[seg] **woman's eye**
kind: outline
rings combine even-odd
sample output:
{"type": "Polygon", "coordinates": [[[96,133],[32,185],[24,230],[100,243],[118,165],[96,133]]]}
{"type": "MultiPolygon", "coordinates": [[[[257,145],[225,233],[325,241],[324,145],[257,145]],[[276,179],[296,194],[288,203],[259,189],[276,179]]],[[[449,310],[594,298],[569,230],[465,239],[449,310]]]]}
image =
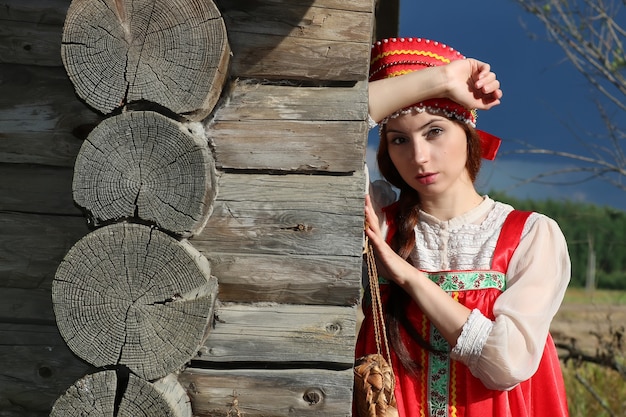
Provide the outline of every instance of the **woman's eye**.
{"type": "Polygon", "coordinates": [[[432,127],[432,128],[428,130],[427,135],[429,137],[436,137],[442,134],[443,133],[443,129],[438,127],[432,127]]]}
{"type": "Polygon", "coordinates": [[[406,142],[408,140],[404,137],[394,137],[390,139],[390,143],[396,145],[402,144],[406,142]]]}

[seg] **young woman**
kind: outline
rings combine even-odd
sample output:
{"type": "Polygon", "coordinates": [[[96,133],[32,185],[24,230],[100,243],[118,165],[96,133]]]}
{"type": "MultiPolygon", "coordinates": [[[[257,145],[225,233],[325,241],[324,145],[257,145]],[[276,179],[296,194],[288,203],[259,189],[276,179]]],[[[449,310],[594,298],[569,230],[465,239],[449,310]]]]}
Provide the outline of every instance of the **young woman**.
{"type": "MultiPolygon", "coordinates": [[[[565,240],[556,222],[538,213],[521,212],[478,193],[474,186],[482,158],[494,158],[500,139],[475,129],[475,109],[488,109],[498,104],[502,95],[497,78],[487,64],[464,57],[446,45],[418,38],[384,40],[373,45],[370,75],[370,117],[380,124],[380,142],[377,158],[380,172],[400,193],[397,201],[381,210],[371,202],[383,200],[375,195],[366,198],[366,233],[376,254],[382,301],[391,349],[391,360],[396,379],[395,394],[400,416],[567,416],[567,407],[558,357],[549,332],[550,323],[560,305],[570,277],[570,263],[565,240]]],[[[376,352],[371,313],[364,305],[365,316],[357,344],[356,357],[376,352]]]]}

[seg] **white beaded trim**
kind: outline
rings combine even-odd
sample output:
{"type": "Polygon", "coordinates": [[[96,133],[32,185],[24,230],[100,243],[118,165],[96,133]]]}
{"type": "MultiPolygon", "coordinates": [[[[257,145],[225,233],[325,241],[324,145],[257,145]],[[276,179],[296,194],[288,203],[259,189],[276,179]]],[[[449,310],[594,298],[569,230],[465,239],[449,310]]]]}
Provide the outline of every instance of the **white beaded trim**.
{"type": "MultiPolygon", "coordinates": [[[[407,38],[401,37],[403,38],[392,38],[380,40],[376,42],[372,45],[372,50],[376,46],[382,45],[382,43],[397,42],[412,42],[414,41],[419,43],[423,41],[426,43],[430,43],[432,40],[420,38],[413,38],[411,37],[407,38]]],[[[441,47],[445,49],[449,49],[451,52],[455,52],[457,55],[463,59],[467,58],[459,52],[454,50],[454,48],[442,43],[441,47]]],[[[432,41],[434,45],[439,45],[439,42],[435,41],[432,41]]]]}
{"type": "Polygon", "coordinates": [[[394,119],[403,115],[418,113],[422,113],[426,111],[430,113],[438,114],[442,114],[450,118],[454,118],[476,129],[476,124],[472,120],[462,116],[455,112],[443,108],[432,106],[415,105],[415,106],[408,107],[395,112],[392,114],[384,118],[380,123],[381,126],[389,121],[389,119],[394,119]]]}

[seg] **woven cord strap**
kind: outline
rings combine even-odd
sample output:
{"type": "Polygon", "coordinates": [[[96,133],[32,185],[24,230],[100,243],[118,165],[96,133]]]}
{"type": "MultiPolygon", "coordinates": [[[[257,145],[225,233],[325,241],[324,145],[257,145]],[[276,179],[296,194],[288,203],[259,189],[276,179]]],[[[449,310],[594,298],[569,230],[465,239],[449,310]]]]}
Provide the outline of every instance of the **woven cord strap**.
{"type": "Polygon", "coordinates": [[[391,357],[383,315],[378,276],[374,252],[367,236],[365,236],[365,246],[366,260],[368,272],[369,286],[371,295],[372,313],[376,343],[377,353],[381,355],[381,344],[384,343],[384,347],[386,351],[386,355],[383,355],[388,362],[389,366],[391,366],[391,357]]]}

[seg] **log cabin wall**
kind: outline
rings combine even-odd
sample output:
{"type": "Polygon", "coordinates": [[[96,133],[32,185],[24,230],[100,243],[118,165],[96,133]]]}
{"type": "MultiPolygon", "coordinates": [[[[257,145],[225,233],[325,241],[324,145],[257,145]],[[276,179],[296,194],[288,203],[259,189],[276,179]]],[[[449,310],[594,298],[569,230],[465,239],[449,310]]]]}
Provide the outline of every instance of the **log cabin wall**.
{"type": "MultiPolygon", "coordinates": [[[[201,161],[216,173],[205,178],[207,209],[180,231],[160,218],[146,220],[139,211],[111,220],[95,214],[77,201],[75,172],[83,144],[121,113],[99,111],[76,91],[76,82],[70,81],[60,51],[70,0],[0,1],[0,227],[0,416],[45,416],[63,398],[74,400],[86,384],[104,387],[99,399],[120,413],[119,377],[142,392],[144,384],[157,398],[175,395],[173,402],[186,400],[195,416],[223,415],[270,416],[299,415],[350,416],[355,316],[361,272],[362,223],[367,102],[366,78],[375,9],[373,0],[270,0],[214,1],[225,27],[230,52],[226,79],[213,90],[219,99],[207,115],[198,111],[195,118],[184,110],[163,109],[154,116],[155,122],[187,128],[194,153],[199,137],[210,152],[201,161]],[[217,281],[218,300],[204,314],[212,313],[201,344],[178,371],[129,369],[125,361],[88,359],[62,335],[58,306],[53,306],[52,288],[55,278],[85,273],[109,260],[112,266],[99,276],[115,277],[113,256],[70,271],[61,267],[75,251],[81,260],[92,246],[129,254],[107,240],[117,234],[135,237],[140,244],[160,242],[199,275],[208,276],[202,295],[211,294],[211,278],[217,281]]],[[[163,305],[177,301],[177,294],[164,295],[163,305]]],[[[128,110],[133,115],[147,110],[142,106],[128,110]]]]}

